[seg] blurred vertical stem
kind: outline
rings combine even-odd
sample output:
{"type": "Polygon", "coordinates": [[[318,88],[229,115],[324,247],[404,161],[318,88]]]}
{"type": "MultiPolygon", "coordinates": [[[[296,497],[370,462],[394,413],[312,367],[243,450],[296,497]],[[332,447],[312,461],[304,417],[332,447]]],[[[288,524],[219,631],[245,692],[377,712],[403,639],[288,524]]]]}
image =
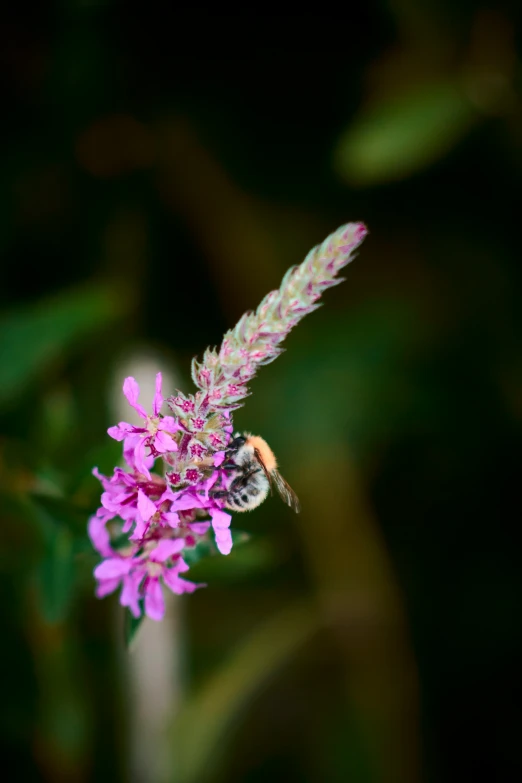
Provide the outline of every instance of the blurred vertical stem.
{"type": "Polygon", "coordinates": [[[171,716],[177,716],[183,691],[183,682],[181,674],[184,651],[184,624],[182,606],[178,596],[172,596],[165,591],[166,614],[161,624],[145,618],[131,651],[122,649],[123,663],[127,671],[130,713],[128,770],[130,781],[137,783],[153,783],[156,779],[156,768],[161,762],[165,750],[163,738],[171,716]]]}
{"type": "Polygon", "coordinates": [[[256,694],[260,692],[281,668],[311,639],[318,629],[317,614],[314,607],[302,603],[284,605],[267,620],[256,627],[253,632],[240,642],[227,658],[206,680],[203,686],[185,701],[181,710],[175,717],[167,735],[163,754],[159,756],[154,779],[162,783],[198,783],[213,777],[214,772],[219,769],[230,731],[238,723],[256,694]]]}
{"type": "Polygon", "coordinates": [[[368,765],[372,770],[372,779],[384,783],[416,783],[420,778],[419,746],[417,718],[417,673],[409,643],[401,599],[386,551],[375,524],[357,469],[350,459],[343,444],[332,435],[332,440],[313,449],[296,449],[296,454],[307,455],[296,465],[303,511],[299,518],[299,526],[311,573],[315,580],[325,621],[334,633],[345,662],[347,699],[353,703],[364,734],[368,765]]]}

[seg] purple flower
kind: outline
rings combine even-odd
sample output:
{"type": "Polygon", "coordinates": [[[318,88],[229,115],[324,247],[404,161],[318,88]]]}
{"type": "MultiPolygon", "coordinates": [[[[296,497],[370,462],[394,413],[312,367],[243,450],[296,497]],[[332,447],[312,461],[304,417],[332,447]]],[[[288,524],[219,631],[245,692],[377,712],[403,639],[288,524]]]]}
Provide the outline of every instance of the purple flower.
{"type": "Polygon", "coordinates": [[[165,481],[158,476],[152,475],[149,480],[137,472],[129,473],[119,468],[115,468],[113,475],[110,479],[104,476],[95,468],[92,473],[101,481],[104,491],[101,497],[102,507],[98,510],[97,515],[107,521],[117,517],[123,520],[122,532],[127,534],[132,528],[133,524],[142,521],[148,522],[154,511],[149,514],[151,498],[159,498],[165,490],[165,481]]]}
{"type": "Polygon", "coordinates": [[[104,476],[95,468],[92,473],[100,480],[105,491],[102,494],[101,498],[102,508],[98,512],[105,511],[106,519],[111,519],[118,516],[124,521],[123,532],[127,532],[136,518],[138,512],[137,507],[138,488],[137,474],[129,474],[119,468],[115,468],[113,475],[109,480],[104,476]]]}
{"type": "Polygon", "coordinates": [[[153,402],[153,413],[151,417],[138,402],[139,392],[139,386],[135,379],[131,377],[126,378],[123,385],[123,392],[129,403],[144,420],[144,427],[138,427],[122,421],[116,426],[108,429],[108,434],[117,441],[124,441],[124,456],[129,465],[145,476],[150,479],[149,468],[153,465],[146,457],[153,457],[178,450],[178,444],[171,436],[181,429],[172,416],[161,416],[160,412],[164,399],[162,395],[162,373],[157,373],[156,378],[156,390],[153,402]],[[147,446],[150,450],[150,455],[144,454],[147,446]]]}
{"type": "Polygon", "coordinates": [[[88,534],[94,548],[104,557],[111,557],[114,553],[114,551],[110,545],[110,535],[106,526],[106,519],[101,515],[97,514],[89,518],[88,527],[88,534]]]}
{"type": "Polygon", "coordinates": [[[217,547],[221,554],[228,555],[232,548],[232,539],[230,528],[232,516],[223,510],[222,503],[210,495],[209,491],[219,478],[220,472],[214,471],[210,477],[196,486],[192,486],[174,493],[168,487],[163,497],[169,497],[172,501],[171,509],[177,512],[194,509],[204,509],[209,514],[214,532],[217,547]]]}
{"type": "Polygon", "coordinates": [[[106,559],[95,568],[94,575],[98,582],[96,593],[99,598],[112,592],[122,585],[120,603],[128,607],[135,617],[141,616],[140,600],[144,600],[145,614],[154,620],[162,620],[164,613],[164,602],[160,580],[174,593],[179,594],[192,592],[200,586],[181,578],[180,574],[187,571],[188,567],[179,554],[185,546],[184,538],[161,539],[155,546],[148,545],[144,553],[127,555],[121,553],[106,559]]]}
{"type": "Polygon", "coordinates": [[[157,502],[152,501],[142,490],[138,490],[138,495],[137,506],[138,512],[135,530],[129,538],[134,541],[141,541],[153,526],[156,528],[166,527],[175,528],[179,525],[179,517],[177,513],[170,511],[170,498],[165,496],[166,492],[157,502]]]}

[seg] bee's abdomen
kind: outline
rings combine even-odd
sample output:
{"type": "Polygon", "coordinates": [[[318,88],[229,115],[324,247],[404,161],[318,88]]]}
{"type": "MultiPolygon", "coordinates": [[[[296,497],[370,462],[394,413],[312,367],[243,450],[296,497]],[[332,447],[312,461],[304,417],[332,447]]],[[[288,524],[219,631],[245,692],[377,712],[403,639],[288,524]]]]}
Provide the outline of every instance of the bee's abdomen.
{"type": "Polygon", "coordinates": [[[229,493],[225,504],[228,509],[235,511],[245,511],[253,509],[257,507],[265,500],[269,490],[254,492],[244,490],[236,493],[229,493]]]}
{"type": "Polygon", "coordinates": [[[264,474],[261,472],[249,477],[246,481],[240,478],[233,482],[226,497],[226,507],[235,511],[243,511],[250,510],[257,507],[266,499],[269,489],[269,484],[264,474]]]}

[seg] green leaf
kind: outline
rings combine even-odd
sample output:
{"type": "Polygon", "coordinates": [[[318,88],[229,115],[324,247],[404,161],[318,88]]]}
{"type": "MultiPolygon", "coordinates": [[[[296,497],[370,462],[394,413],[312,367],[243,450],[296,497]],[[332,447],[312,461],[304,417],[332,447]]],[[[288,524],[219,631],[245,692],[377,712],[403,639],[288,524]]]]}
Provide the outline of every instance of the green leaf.
{"type": "Polygon", "coordinates": [[[43,556],[36,574],[39,607],[44,620],[49,623],[57,623],[65,620],[73,599],[77,573],[76,557],[87,538],[85,530],[86,514],[60,498],[41,495],[29,495],[26,502],[28,516],[37,527],[37,531],[43,544],[43,556]]]}
{"type": "Polygon", "coordinates": [[[0,364],[2,371],[0,378],[0,404],[5,404],[18,395],[47,366],[58,359],[82,338],[110,324],[126,310],[129,304],[126,298],[110,287],[100,286],[64,291],[58,295],[29,306],[23,307],[6,314],[0,319],[0,364]]]}
{"type": "Polygon", "coordinates": [[[56,526],[47,543],[44,559],[39,570],[39,602],[43,618],[50,623],[55,623],[64,621],[71,604],[75,579],[74,546],[73,537],[69,530],[56,526]]]}
{"type": "Polygon", "coordinates": [[[64,384],[50,389],[44,396],[41,402],[41,411],[38,418],[36,435],[39,443],[46,454],[51,454],[58,448],[69,440],[77,428],[77,422],[78,412],[75,408],[72,390],[64,384]]]}
{"type": "Polygon", "coordinates": [[[48,515],[53,520],[56,525],[63,527],[70,531],[73,535],[85,537],[86,533],[87,520],[92,513],[92,510],[77,507],[66,500],[60,497],[41,494],[32,494],[30,498],[34,506],[48,515]]]}
{"type": "Polygon", "coordinates": [[[126,648],[130,650],[134,644],[139,629],[145,617],[144,601],[140,599],[139,604],[141,612],[140,616],[137,618],[127,609],[125,613],[124,636],[126,648]]]}
{"type": "Polygon", "coordinates": [[[470,129],[479,117],[454,80],[448,80],[419,86],[362,110],[339,140],[334,156],[334,165],[340,176],[350,184],[363,186],[402,179],[428,166],[445,155],[470,129]]]}

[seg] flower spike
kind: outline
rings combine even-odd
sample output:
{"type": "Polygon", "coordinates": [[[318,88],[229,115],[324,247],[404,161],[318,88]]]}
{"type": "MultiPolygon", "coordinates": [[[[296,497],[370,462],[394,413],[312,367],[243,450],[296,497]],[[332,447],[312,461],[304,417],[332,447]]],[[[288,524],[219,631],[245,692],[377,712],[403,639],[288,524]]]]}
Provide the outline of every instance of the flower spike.
{"type": "Polygon", "coordinates": [[[189,567],[185,560],[198,544],[207,541],[212,528],[216,546],[221,554],[229,554],[232,548],[231,515],[225,511],[225,499],[231,480],[225,455],[233,433],[233,411],[242,406],[249,393],[248,385],[260,367],[273,361],[283,350],[281,344],[292,328],[305,316],[319,307],[318,301],[325,290],[342,282],[337,273],[352,260],[354,252],[368,232],[363,223],[349,223],[340,228],[309,253],[301,264],[288,270],[279,288],[266,295],[255,312],[245,313],[233,329],[226,333],[219,348],[207,348],[201,361],[192,360],[192,377],[197,391],[188,395],[179,392],[167,400],[173,415],[162,415],[162,375],[158,372],[151,415],[138,403],[139,387],[134,377],[125,378],[122,392],[144,422],[139,427],[123,422],[107,430],[110,437],[123,442],[123,455],[129,470],[116,469],[110,479],[93,470],[103,487],[101,506],[89,522],[88,531],[93,545],[103,559],[93,573],[98,582],[96,593],[100,598],[121,587],[120,601],[136,618],[144,613],[158,621],[164,614],[162,584],[175,593],[192,592],[200,586],[183,578],[189,567]]]}

